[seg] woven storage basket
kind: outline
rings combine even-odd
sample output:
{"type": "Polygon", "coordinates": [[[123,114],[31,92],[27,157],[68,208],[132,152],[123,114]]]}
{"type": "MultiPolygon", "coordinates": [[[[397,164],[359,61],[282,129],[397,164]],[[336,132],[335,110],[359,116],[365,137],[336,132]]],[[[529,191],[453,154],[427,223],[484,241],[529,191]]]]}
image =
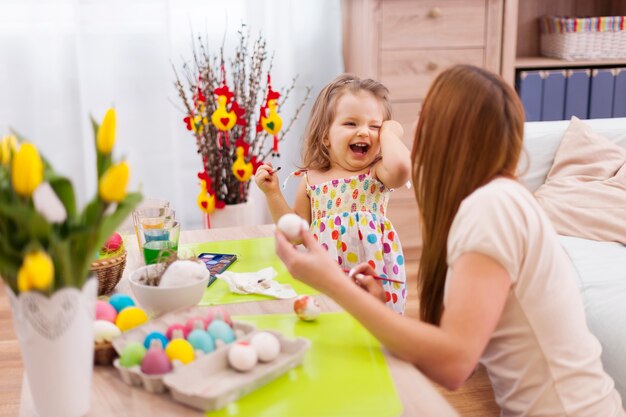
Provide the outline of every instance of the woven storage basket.
{"type": "Polygon", "coordinates": [[[127,254],[126,250],[124,248],[118,255],[110,258],[95,260],[91,265],[91,271],[97,274],[98,281],[98,295],[106,295],[111,293],[121,278],[125,267],[127,254]]]}
{"type": "Polygon", "coordinates": [[[573,60],[617,59],[626,58],[626,16],[609,16],[580,18],[545,16],[541,19],[541,55],[573,61],[573,60]]]}
{"type": "Polygon", "coordinates": [[[107,366],[112,366],[113,362],[118,356],[111,342],[102,342],[100,343],[94,343],[94,362],[96,365],[107,366]]]}

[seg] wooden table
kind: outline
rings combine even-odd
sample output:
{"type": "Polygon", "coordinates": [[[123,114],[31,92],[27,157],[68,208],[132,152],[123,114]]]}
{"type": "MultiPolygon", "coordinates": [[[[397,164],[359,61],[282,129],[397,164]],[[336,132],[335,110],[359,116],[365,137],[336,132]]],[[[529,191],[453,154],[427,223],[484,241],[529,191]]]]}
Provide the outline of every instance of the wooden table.
{"type": "MultiPolygon", "coordinates": [[[[163,396],[151,394],[140,388],[130,387],[122,382],[113,367],[97,367],[94,372],[92,391],[92,404],[89,416],[147,416],[151,415],[166,416],[200,416],[202,413],[174,402],[163,396]]],[[[403,416],[458,416],[456,412],[434,388],[426,377],[410,364],[404,362],[385,352],[386,359],[399,395],[404,407],[403,416]]],[[[189,231],[181,232],[180,243],[189,243],[264,237],[271,236],[273,226],[266,225],[237,228],[189,231]]],[[[3,379],[19,377],[22,371],[21,363],[15,365],[16,347],[15,335],[5,329],[0,329],[0,346],[12,347],[11,352],[0,350],[0,364],[11,363],[11,369],[7,372],[2,365],[1,387],[7,387],[0,390],[0,403],[13,404],[19,395],[19,385],[3,379]]],[[[292,300],[268,300],[224,305],[231,314],[260,314],[292,312],[292,300]]],[[[130,292],[126,280],[131,271],[144,263],[136,245],[130,243],[127,248],[128,258],[124,276],[116,290],[123,292],[130,292]]],[[[20,416],[34,416],[31,399],[27,384],[22,383],[19,412],[20,416]]],[[[327,297],[321,295],[317,296],[323,311],[341,311],[340,307],[327,297]]],[[[4,289],[0,294],[0,317],[5,324],[9,315],[7,298],[4,289]]],[[[16,415],[17,407],[3,411],[3,405],[0,404],[0,415],[16,415]]]]}

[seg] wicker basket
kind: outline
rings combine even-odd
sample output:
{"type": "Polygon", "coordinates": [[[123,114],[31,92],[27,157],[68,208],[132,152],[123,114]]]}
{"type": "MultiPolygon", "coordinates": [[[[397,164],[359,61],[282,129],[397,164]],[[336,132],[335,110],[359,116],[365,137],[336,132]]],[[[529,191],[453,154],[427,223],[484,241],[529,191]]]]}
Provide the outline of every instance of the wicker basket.
{"type": "Polygon", "coordinates": [[[100,259],[92,262],[90,270],[97,274],[98,280],[98,295],[106,295],[111,293],[121,278],[126,264],[127,253],[124,248],[118,255],[110,258],[100,259]]]}
{"type": "Polygon", "coordinates": [[[103,342],[99,343],[94,343],[94,364],[102,366],[112,366],[113,362],[118,356],[111,342],[103,342]]]}
{"type": "Polygon", "coordinates": [[[541,19],[541,55],[573,61],[578,60],[617,59],[626,58],[626,16],[611,16],[580,18],[545,16],[541,19]]]}

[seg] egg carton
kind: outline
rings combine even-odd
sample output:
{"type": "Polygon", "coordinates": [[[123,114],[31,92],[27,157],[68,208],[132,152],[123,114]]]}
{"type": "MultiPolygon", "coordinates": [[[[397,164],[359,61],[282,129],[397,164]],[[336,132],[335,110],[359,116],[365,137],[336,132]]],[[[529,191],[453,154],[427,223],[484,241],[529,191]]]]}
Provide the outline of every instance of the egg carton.
{"type": "MultiPolygon", "coordinates": [[[[138,327],[132,329],[115,338],[112,342],[113,346],[120,356],[126,344],[133,342],[138,342],[143,344],[146,336],[154,331],[159,331],[164,333],[170,325],[177,323],[183,324],[190,318],[206,315],[208,308],[196,307],[190,308],[167,314],[138,327]]],[[[163,381],[164,376],[175,373],[184,368],[193,364],[201,358],[212,355],[222,350],[227,351],[228,345],[217,340],[215,351],[198,357],[193,361],[185,365],[177,364],[170,373],[161,375],[149,375],[142,372],[139,365],[128,368],[121,367],[119,358],[114,361],[113,365],[118,371],[122,380],[128,385],[142,387],[146,390],[153,393],[162,393],[168,390],[163,381]]],[[[246,323],[233,321],[233,329],[237,340],[247,339],[255,330],[254,326],[246,323]]]]}
{"type": "MultiPolygon", "coordinates": [[[[241,372],[234,369],[228,364],[228,348],[221,349],[202,357],[172,373],[165,375],[163,381],[173,399],[178,402],[203,411],[210,411],[219,409],[257,389],[302,363],[305,354],[312,344],[308,339],[302,338],[288,339],[278,332],[270,330],[263,330],[272,334],[278,339],[280,346],[280,352],[277,358],[270,362],[258,362],[251,371],[241,372]]],[[[241,339],[247,340],[260,331],[256,330],[241,339]]]]}

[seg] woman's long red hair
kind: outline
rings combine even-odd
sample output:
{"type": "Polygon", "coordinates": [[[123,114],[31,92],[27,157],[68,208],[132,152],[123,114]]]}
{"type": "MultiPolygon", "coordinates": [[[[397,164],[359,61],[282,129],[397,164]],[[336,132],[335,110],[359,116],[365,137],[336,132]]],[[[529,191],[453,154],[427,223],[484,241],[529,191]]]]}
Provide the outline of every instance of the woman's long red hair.
{"type": "Polygon", "coordinates": [[[420,315],[422,320],[438,325],[443,311],[443,295],[447,269],[447,241],[451,225],[462,201],[476,189],[498,176],[514,177],[522,149],[524,120],[523,108],[516,92],[497,75],[477,67],[463,65],[453,67],[441,73],[433,83],[424,102],[417,128],[412,152],[413,176],[416,197],[422,220],[423,249],[418,275],[418,290],[420,298],[420,315]]]}

